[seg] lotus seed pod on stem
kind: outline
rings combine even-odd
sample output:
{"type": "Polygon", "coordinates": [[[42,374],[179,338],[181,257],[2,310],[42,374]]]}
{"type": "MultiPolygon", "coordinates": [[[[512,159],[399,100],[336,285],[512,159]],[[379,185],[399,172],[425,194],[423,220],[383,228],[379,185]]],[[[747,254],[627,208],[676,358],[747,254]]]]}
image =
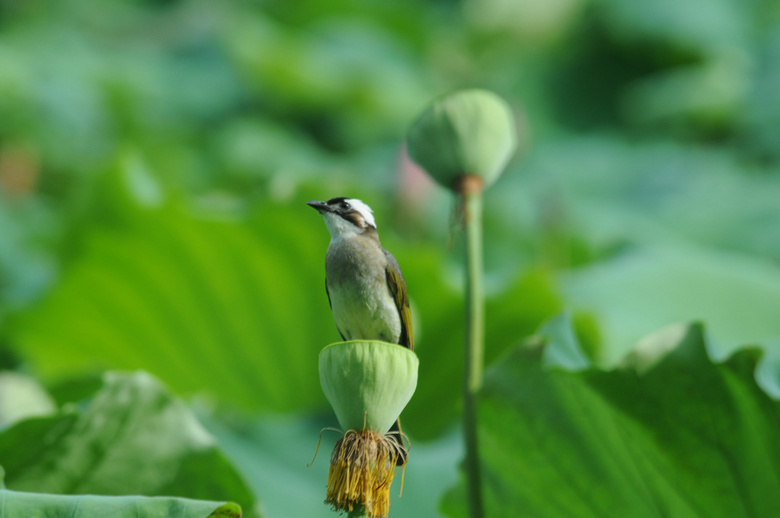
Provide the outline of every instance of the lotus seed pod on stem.
{"type": "Polygon", "coordinates": [[[385,518],[389,511],[389,493],[398,459],[407,457],[407,451],[397,438],[387,433],[413,395],[417,383],[418,359],[412,351],[396,344],[377,341],[350,341],[329,345],[320,352],[319,370],[322,389],[334,410],[341,426],[346,432],[337,442],[331,455],[326,502],[333,506],[334,510],[352,512],[361,508],[369,518],[385,518]]]}
{"type": "Polygon", "coordinates": [[[497,95],[487,90],[473,89],[460,91],[437,98],[427,107],[412,126],[407,135],[407,145],[410,158],[423,168],[437,182],[448,189],[459,192],[465,187],[474,187],[462,185],[464,177],[475,177],[480,179],[480,188],[489,186],[500,176],[517,147],[517,133],[512,112],[507,103],[497,95]]]}
{"type": "Polygon", "coordinates": [[[464,253],[465,274],[464,281],[465,295],[463,397],[464,470],[466,477],[467,500],[470,518],[484,518],[479,455],[477,395],[481,387],[484,355],[484,313],[482,235],[482,192],[499,177],[508,163],[517,146],[517,135],[513,114],[506,102],[492,92],[475,89],[460,91],[435,99],[423,112],[409,130],[407,137],[407,147],[410,158],[420,166],[438,183],[455,193],[458,213],[465,232],[464,253]]]}

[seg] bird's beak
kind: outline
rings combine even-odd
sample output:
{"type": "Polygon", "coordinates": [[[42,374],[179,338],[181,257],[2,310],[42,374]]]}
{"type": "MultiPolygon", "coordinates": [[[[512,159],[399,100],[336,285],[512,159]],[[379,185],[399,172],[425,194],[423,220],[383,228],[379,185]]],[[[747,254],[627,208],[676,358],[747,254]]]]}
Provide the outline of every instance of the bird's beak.
{"type": "Polygon", "coordinates": [[[332,211],[331,207],[326,204],[325,202],[319,201],[310,201],[306,204],[316,209],[320,214],[324,211],[328,212],[332,212],[332,211]]]}

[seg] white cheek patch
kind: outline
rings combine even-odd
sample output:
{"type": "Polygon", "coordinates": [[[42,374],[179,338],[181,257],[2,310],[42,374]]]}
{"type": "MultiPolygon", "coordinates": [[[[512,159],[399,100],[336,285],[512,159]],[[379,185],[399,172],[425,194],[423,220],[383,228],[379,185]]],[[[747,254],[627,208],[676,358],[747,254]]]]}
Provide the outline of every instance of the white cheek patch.
{"type": "Polygon", "coordinates": [[[367,224],[376,228],[376,224],[374,218],[372,209],[365,203],[358,199],[346,199],[345,201],[349,203],[353,209],[359,212],[367,224]]]}

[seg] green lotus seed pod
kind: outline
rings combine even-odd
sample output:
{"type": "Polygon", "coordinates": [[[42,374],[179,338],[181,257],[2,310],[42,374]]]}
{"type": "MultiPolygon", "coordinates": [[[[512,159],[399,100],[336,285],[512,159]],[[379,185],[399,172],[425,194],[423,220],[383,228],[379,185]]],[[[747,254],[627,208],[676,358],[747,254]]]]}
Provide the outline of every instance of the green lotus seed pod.
{"type": "Polygon", "coordinates": [[[399,345],[378,341],[351,341],[332,344],[322,350],[319,357],[319,370],[322,389],[334,410],[343,430],[361,430],[365,427],[385,435],[415,392],[419,360],[412,351],[399,345]]]}
{"type": "Polygon", "coordinates": [[[448,189],[459,190],[461,181],[465,176],[478,176],[485,188],[498,178],[517,147],[517,136],[513,115],[507,103],[494,93],[484,90],[475,89],[456,92],[434,100],[413,125],[407,136],[407,145],[409,156],[440,184],[448,189]]]}

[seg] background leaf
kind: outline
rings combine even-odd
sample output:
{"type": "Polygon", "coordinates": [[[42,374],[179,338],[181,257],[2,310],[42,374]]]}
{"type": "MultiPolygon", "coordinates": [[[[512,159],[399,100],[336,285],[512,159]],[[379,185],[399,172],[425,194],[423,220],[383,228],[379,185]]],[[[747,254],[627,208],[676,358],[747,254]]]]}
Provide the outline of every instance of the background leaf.
{"type": "Polygon", "coordinates": [[[51,414],[55,409],[54,401],[34,378],[15,372],[6,371],[0,373],[0,430],[19,420],[30,417],[51,414]]]}
{"type": "Polygon", "coordinates": [[[713,340],[711,346],[716,357],[723,357],[743,343],[766,344],[780,334],[780,323],[773,308],[780,306],[780,284],[773,263],[737,254],[676,245],[649,247],[629,251],[608,261],[567,274],[562,279],[563,290],[571,307],[595,315],[603,347],[598,362],[608,365],[614,364],[644,335],[669,323],[695,319],[709,322],[708,331],[713,340]]]}
{"type": "Polygon", "coordinates": [[[17,491],[32,491],[41,493],[72,494],[175,496],[194,498],[222,497],[240,503],[244,510],[244,516],[259,517],[254,496],[239,473],[232,467],[216,444],[215,439],[198,422],[181,401],[174,398],[153,378],[144,372],[132,374],[108,373],[104,386],[83,410],[72,408],[50,416],[22,420],[0,433],[0,457],[5,474],[5,487],[17,491]]]}
{"type": "Polygon", "coordinates": [[[97,228],[85,240],[82,251],[52,295],[18,324],[14,340],[23,347],[43,375],[55,380],[74,373],[86,374],[105,368],[131,369],[146,368],[180,393],[206,391],[239,408],[289,409],[310,406],[321,398],[315,362],[300,361],[304,357],[316,358],[319,349],[331,341],[328,335],[336,335],[329,317],[323,285],[324,251],[318,248],[321,222],[302,205],[298,209],[267,204],[243,222],[192,218],[179,209],[137,210],[131,223],[108,230],[97,228]],[[298,302],[279,304],[276,299],[279,293],[298,302]],[[291,327],[291,321],[307,323],[291,327]]]}
{"type": "MultiPolygon", "coordinates": [[[[780,407],[755,382],[755,368],[760,355],[755,349],[741,349],[721,364],[711,362],[700,324],[669,327],[645,338],[620,367],[607,371],[590,368],[576,372],[545,365],[541,358],[557,347],[567,347],[551,335],[547,348],[516,348],[487,372],[480,400],[480,445],[487,510],[490,516],[606,516],[748,516],[770,514],[780,503],[777,490],[780,480],[775,467],[780,459],[780,448],[772,438],[778,434],[780,407]]],[[[465,516],[456,503],[459,497],[451,494],[446,505],[450,516],[465,516]]]]}
{"type": "Polygon", "coordinates": [[[40,518],[54,516],[70,516],[74,518],[95,518],[109,516],[120,518],[142,518],[164,516],[172,518],[206,518],[213,517],[238,518],[242,517],[240,508],[236,504],[211,502],[177,498],[132,496],[120,497],[111,497],[92,495],[77,495],[73,496],[18,492],[1,489],[0,494],[0,516],[7,518],[23,516],[29,518],[40,518]]]}

